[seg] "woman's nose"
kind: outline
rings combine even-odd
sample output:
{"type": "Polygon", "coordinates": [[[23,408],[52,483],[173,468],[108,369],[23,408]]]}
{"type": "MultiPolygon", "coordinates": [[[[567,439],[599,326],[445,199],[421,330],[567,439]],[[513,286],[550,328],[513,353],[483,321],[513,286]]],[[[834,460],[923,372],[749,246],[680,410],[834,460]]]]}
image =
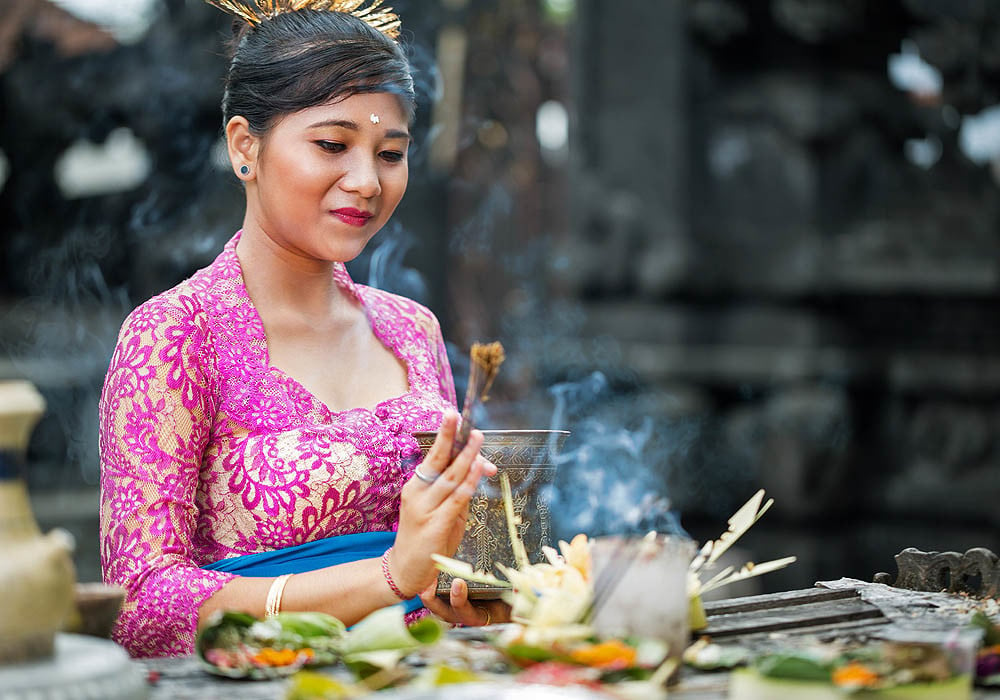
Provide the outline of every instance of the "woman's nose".
{"type": "Polygon", "coordinates": [[[381,187],[377,165],[372,158],[358,157],[351,162],[341,179],[341,187],[346,191],[353,192],[365,198],[371,198],[377,196],[381,193],[381,187]]]}

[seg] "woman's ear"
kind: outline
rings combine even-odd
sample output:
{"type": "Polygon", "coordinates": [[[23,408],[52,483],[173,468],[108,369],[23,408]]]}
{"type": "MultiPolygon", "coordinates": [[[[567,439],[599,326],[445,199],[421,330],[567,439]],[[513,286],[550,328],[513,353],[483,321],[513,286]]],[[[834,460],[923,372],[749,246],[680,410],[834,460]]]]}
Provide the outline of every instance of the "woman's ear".
{"type": "Polygon", "coordinates": [[[225,129],[229,159],[237,177],[244,181],[250,181],[256,178],[256,167],[260,144],[260,139],[251,132],[248,121],[243,116],[234,116],[227,124],[225,129]]]}

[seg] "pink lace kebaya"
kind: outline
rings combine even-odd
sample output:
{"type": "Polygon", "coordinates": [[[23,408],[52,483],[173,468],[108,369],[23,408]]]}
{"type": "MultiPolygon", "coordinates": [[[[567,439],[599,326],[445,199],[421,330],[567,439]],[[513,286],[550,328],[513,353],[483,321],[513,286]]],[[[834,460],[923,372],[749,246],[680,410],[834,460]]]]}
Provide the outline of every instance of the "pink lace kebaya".
{"type": "Polygon", "coordinates": [[[336,282],[363,306],[376,337],[408,367],[409,392],[368,409],[332,412],[298,382],[269,364],[265,330],[245,287],[236,250],[238,233],[214,262],[183,283],[139,306],[124,322],[106,379],[100,405],[102,565],[106,582],[124,586],[128,593],[113,637],[134,656],[185,655],[193,652],[199,606],[234,576],[198,567],[220,559],[278,549],[330,536],[371,531],[397,530],[401,488],[412,472],[411,461],[420,452],[411,432],[438,429],[443,412],[456,404],[454,386],[437,319],[427,309],[407,299],[353,283],[343,265],[335,267],[336,282]]]}

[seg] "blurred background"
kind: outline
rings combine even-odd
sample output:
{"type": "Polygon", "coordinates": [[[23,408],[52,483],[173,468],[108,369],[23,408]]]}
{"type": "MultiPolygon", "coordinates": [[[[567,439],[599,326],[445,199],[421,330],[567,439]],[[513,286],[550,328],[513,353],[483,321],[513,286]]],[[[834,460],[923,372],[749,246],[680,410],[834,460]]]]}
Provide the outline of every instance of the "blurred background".
{"type": "MultiPolygon", "coordinates": [[[[390,0],[402,17],[418,84],[419,108],[408,193],[395,218],[350,269],[356,280],[409,295],[428,305],[442,321],[460,391],[467,375],[466,351],[472,341],[501,339],[509,355],[481,422],[486,427],[553,427],[573,430],[551,497],[557,535],[680,527],[701,541],[721,534],[731,513],[761,487],[777,502],[741,543],[749,559],[798,555],[796,565],[758,581],[763,591],[810,586],[814,581],[895,572],[892,556],[908,545],[934,551],[1000,544],[1000,3],[976,0],[390,0]]],[[[0,12],[0,378],[32,379],[50,406],[30,445],[27,479],[42,527],[64,526],[76,536],[79,580],[99,580],[97,399],[121,320],[134,306],[207,264],[242,223],[243,194],[225,159],[219,108],[230,19],[198,0],[2,0],[0,12]]]]}

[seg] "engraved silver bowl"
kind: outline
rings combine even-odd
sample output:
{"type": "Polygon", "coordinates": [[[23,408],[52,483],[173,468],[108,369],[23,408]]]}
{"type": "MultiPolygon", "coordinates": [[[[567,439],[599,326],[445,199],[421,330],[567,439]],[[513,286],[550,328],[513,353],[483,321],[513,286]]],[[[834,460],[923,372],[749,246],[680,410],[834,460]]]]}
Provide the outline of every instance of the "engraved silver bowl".
{"type": "MultiPolygon", "coordinates": [[[[543,560],[542,546],[551,544],[549,507],[546,487],[553,483],[556,469],[555,459],[569,435],[569,431],[547,430],[483,430],[484,443],[480,453],[498,467],[498,475],[482,480],[471,501],[465,534],[455,555],[456,559],[472,564],[475,569],[497,574],[495,563],[516,567],[501,496],[500,473],[506,474],[511,485],[515,515],[520,519],[518,530],[532,564],[543,560]]],[[[484,584],[469,582],[469,598],[486,599],[498,598],[503,589],[484,584]]],[[[425,457],[436,437],[436,431],[413,433],[425,457]]],[[[438,595],[448,596],[452,577],[443,573],[439,576],[438,595]]]]}

